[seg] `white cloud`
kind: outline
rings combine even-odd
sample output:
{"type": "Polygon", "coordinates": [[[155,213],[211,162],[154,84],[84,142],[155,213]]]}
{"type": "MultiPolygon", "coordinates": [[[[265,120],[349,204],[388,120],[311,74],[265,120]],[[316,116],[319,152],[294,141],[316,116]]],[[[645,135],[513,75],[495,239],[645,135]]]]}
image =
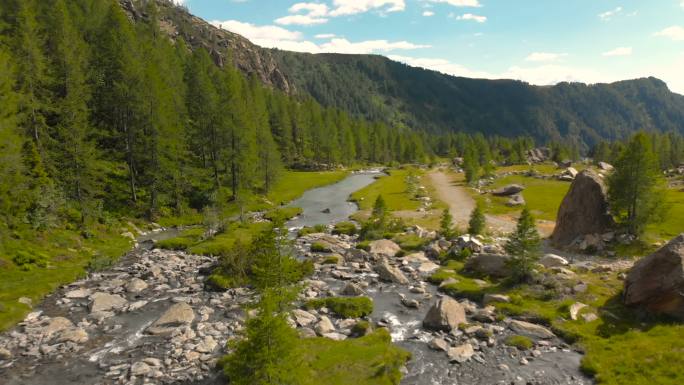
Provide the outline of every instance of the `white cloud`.
{"type": "Polygon", "coordinates": [[[684,0],[682,0],[680,4],[681,7],[684,8],[684,0]]]}
{"type": "Polygon", "coordinates": [[[551,62],[556,61],[563,57],[568,56],[568,53],[557,53],[539,52],[535,52],[528,55],[525,59],[525,61],[536,62],[551,62]]]}
{"type": "Polygon", "coordinates": [[[274,21],[278,24],[285,25],[314,25],[323,24],[328,22],[327,15],[329,10],[327,4],[315,3],[297,3],[289,8],[290,15],[279,18],[274,21]]]}
{"type": "Polygon", "coordinates": [[[436,14],[432,11],[425,11],[421,14],[425,17],[430,17],[435,15],[436,14]]]}
{"type": "Polygon", "coordinates": [[[618,47],[614,49],[603,53],[602,52],[602,56],[608,57],[617,56],[629,56],[631,55],[633,51],[632,47],[618,47]]]}
{"type": "Polygon", "coordinates": [[[481,7],[481,5],[478,0],[423,0],[425,1],[433,3],[443,3],[451,5],[457,7],[481,7]]]}
{"type": "Polygon", "coordinates": [[[308,15],[289,15],[276,19],[275,22],[282,25],[312,25],[323,24],[328,22],[328,18],[320,18],[312,17],[308,15]]]}
{"type": "Polygon", "coordinates": [[[486,16],[482,16],[469,13],[467,13],[456,17],[457,20],[476,21],[474,22],[482,23],[486,22],[487,18],[486,16]]]}
{"type": "Polygon", "coordinates": [[[654,34],[654,36],[665,37],[675,41],[684,41],[684,27],[678,26],[671,26],[664,29],[654,34]]]}
{"type": "Polygon", "coordinates": [[[606,21],[608,21],[612,19],[612,17],[622,12],[623,8],[619,6],[614,9],[601,13],[598,16],[601,20],[606,21]]]}
{"type": "Polygon", "coordinates": [[[336,35],[334,34],[318,34],[314,36],[317,39],[330,39],[336,37],[336,35]]]}
{"type": "Polygon", "coordinates": [[[424,68],[455,76],[459,76],[473,78],[492,78],[495,76],[486,72],[471,70],[462,65],[456,64],[444,59],[434,58],[418,58],[396,55],[389,55],[388,57],[393,60],[407,64],[411,66],[424,68]]]}
{"type": "Polygon", "coordinates": [[[377,9],[386,12],[395,12],[404,11],[406,7],[405,0],[333,0],[334,9],[328,14],[334,17],[351,15],[368,12],[368,11],[377,9]]]}
{"type": "Polygon", "coordinates": [[[329,42],[325,43],[320,46],[322,52],[329,52],[353,54],[368,54],[376,52],[387,52],[395,50],[409,50],[425,48],[429,48],[429,45],[418,45],[406,41],[390,42],[386,40],[372,40],[353,43],[343,38],[334,38],[329,42]]]}
{"type": "Polygon", "coordinates": [[[406,41],[372,40],[353,42],[343,38],[337,38],[332,34],[321,34],[314,37],[321,39],[329,39],[329,41],[321,44],[306,40],[301,33],[273,25],[259,26],[234,20],[226,21],[212,21],[211,24],[241,35],[260,46],[268,48],[275,48],[292,51],[315,53],[335,53],[358,54],[385,53],[397,50],[411,50],[431,47],[427,45],[416,44],[406,41]]]}

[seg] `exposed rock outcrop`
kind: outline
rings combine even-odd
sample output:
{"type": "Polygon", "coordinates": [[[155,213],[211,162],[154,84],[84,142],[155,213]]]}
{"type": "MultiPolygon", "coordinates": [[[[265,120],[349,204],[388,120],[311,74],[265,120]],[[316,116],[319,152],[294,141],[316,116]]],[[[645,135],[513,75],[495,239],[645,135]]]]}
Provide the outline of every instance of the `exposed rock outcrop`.
{"type": "Polygon", "coordinates": [[[608,211],[607,189],[603,181],[598,174],[591,170],[585,170],[579,173],[571,185],[569,191],[563,200],[559,209],[555,228],[551,238],[553,244],[560,247],[568,246],[577,239],[588,234],[604,234],[613,227],[614,222],[608,211]]]}
{"type": "Polygon", "coordinates": [[[638,261],[630,271],[625,281],[624,292],[624,301],[626,305],[640,306],[652,312],[666,314],[684,320],[684,234],[681,234],[652,254],[638,261]]]}
{"type": "Polygon", "coordinates": [[[370,253],[374,255],[390,257],[394,257],[401,249],[396,243],[390,240],[383,239],[381,240],[377,240],[370,243],[370,253]]]}
{"type": "Polygon", "coordinates": [[[390,265],[387,260],[383,258],[375,267],[374,269],[379,276],[380,279],[387,282],[392,282],[400,284],[408,284],[409,282],[405,275],[397,268],[390,265]]]}
{"type": "Polygon", "coordinates": [[[466,261],[465,268],[467,270],[495,277],[505,277],[509,275],[509,270],[507,266],[507,262],[510,257],[505,255],[491,254],[477,254],[472,256],[466,261]]]}

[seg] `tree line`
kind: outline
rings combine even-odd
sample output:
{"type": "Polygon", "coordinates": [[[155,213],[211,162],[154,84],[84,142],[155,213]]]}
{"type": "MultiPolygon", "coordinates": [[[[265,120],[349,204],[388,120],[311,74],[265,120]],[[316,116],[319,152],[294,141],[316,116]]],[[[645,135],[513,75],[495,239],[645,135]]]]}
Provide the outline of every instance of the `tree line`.
{"type": "Polygon", "coordinates": [[[256,79],[247,77],[231,66],[218,67],[205,49],[192,50],[180,39],[172,41],[161,30],[155,1],[136,1],[146,16],[144,22],[132,23],[116,0],[4,0],[0,6],[0,214],[9,228],[26,224],[36,228],[49,228],[64,220],[81,224],[110,214],[145,215],[150,218],[198,210],[222,200],[235,200],[250,194],[268,192],[284,168],[317,168],[360,163],[423,162],[429,152],[423,136],[408,130],[354,118],[337,109],[324,108],[309,97],[294,98],[262,86],[256,79]]]}

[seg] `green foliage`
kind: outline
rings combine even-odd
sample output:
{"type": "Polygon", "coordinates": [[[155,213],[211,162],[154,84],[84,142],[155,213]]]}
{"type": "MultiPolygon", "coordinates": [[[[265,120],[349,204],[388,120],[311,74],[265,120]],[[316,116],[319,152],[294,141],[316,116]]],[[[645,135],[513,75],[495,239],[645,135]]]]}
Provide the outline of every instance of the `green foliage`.
{"type": "Polygon", "coordinates": [[[658,159],[652,148],[652,144],[648,136],[644,132],[634,135],[619,156],[615,164],[616,169],[608,178],[610,207],[619,222],[631,233],[635,235],[642,235],[647,225],[661,219],[664,213],[665,185],[664,179],[660,173],[658,159]]]}
{"type": "Polygon", "coordinates": [[[311,234],[318,233],[325,233],[327,230],[327,226],[322,224],[321,224],[316,225],[311,227],[307,226],[302,228],[298,231],[298,236],[301,237],[311,234]]]}
{"type": "Polygon", "coordinates": [[[484,233],[486,224],[486,220],[484,215],[480,204],[478,203],[475,208],[471,213],[469,221],[468,233],[472,235],[480,235],[484,233]]]}
{"type": "Polygon", "coordinates": [[[282,223],[299,215],[302,213],[302,209],[298,207],[280,207],[269,211],[264,214],[264,218],[270,221],[278,223],[282,223]]]}
{"type": "Polygon", "coordinates": [[[340,257],[337,255],[329,255],[331,256],[327,256],[321,263],[325,265],[326,264],[331,265],[335,265],[339,263],[340,261],[340,257]]]}
{"type": "Polygon", "coordinates": [[[48,264],[48,259],[45,255],[39,254],[35,254],[24,251],[18,251],[14,257],[12,258],[12,262],[23,270],[26,271],[30,271],[32,268],[37,267],[45,268],[48,264]]]}
{"type": "Polygon", "coordinates": [[[331,250],[327,245],[327,244],[320,242],[313,242],[311,246],[311,251],[314,252],[322,252],[324,253],[331,252],[331,250]]]}
{"type": "Polygon", "coordinates": [[[367,297],[327,297],[329,298],[314,299],[307,302],[305,306],[309,309],[317,309],[325,307],[340,317],[349,318],[355,318],[364,317],[371,314],[373,310],[373,303],[371,299],[367,297]]]}
{"type": "Polygon", "coordinates": [[[414,234],[401,234],[396,236],[391,239],[395,242],[404,250],[413,251],[422,249],[427,242],[427,240],[418,236],[414,234]]]}
{"type": "Polygon", "coordinates": [[[515,347],[521,350],[527,350],[532,348],[534,344],[531,339],[525,336],[517,335],[513,335],[506,338],[505,343],[506,345],[515,347]]]}
{"type": "Polygon", "coordinates": [[[521,213],[515,232],[509,235],[509,240],[505,246],[506,251],[510,254],[511,257],[508,262],[511,270],[511,280],[514,282],[522,282],[529,281],[532,277],[534,265],[540,256],[541,248],[541,240],[536,228],[535,221],[532,215],[526,206],[521,213]]]}
{"type": "Polygon", "coordinates": [[[445,208],[442,213],[440,220],[440,232],[442,236],[446,239],[450,239],[454,236],[453,223],[452,225],[453,218],[448,208],[445,208]]]}
{"type": "Polygon", "coordinates": [[[356,234],[358,231],[357,225],[352,222],[349,222],[346,221],[342,222],[336,223],[333,229],[332,233],[335,234],[343,234],[351,236],[356,234]]]}
{"type": "Polygon", "coordinates": [[[299,380],[298,384],[305,385],[316,385],[320,384],[333,385],[343,385],[351,383],[361,385],[398,385],[401,379],[401,368],[410,358],[410,353],[393,345],[389,332],[385,329],[380,329],[361,338],[353,338],[342,341],[336,341],[325,338],[313,338],[301,340],[299,348],[303,358],[302,365],[305,372],[299,380]]]}

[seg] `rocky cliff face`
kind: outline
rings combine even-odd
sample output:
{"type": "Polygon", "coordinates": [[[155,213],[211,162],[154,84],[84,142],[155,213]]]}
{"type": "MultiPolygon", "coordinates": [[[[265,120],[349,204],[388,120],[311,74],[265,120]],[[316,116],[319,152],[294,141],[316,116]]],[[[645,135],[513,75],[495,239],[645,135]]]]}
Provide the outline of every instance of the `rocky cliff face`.
{"type": "MultiPolygon", "coordinates": [[[[204,47],[211,55],[217,65],[223,66],[230,62],[247,75],[256,75],[262,83],[290,94],[295,93],[295,88],[280,69],[270,50],[259,47],[240,35],[215,27],[202,19],[191,14],[183,7],[175,6],[170,0],[156,0],[159,10],[161,29],[174,41],[181,38],[193,49],[204,47]]],[[[124,10],[133,21],[141,20],[147,17],[143,9],[137,6],[133,0],[119,0],[124,10]]]]}

